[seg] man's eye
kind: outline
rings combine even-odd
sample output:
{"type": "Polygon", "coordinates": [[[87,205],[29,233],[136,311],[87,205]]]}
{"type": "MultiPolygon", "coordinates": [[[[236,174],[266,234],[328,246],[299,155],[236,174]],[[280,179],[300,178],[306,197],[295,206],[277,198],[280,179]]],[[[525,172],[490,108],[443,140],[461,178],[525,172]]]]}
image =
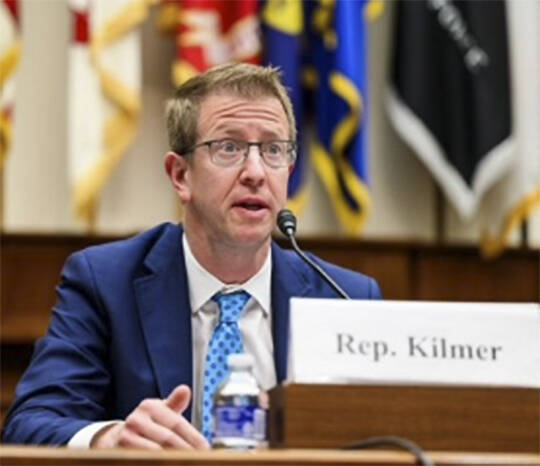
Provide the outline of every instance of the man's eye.
{"type": "Polygon", "coordinates": [[[237,152],[239,149],[238,144],[234,141],[223,141],[221,144],[221,150],[225,151],[226,152],[237,152]]]}
{"type": "Polygon", "coordinates": [[[266,144],[266,152],[270,155],[278,155],[282,154],[283,150],[282,144],[278,143],[273,143],[271,142],[266,144]]]}

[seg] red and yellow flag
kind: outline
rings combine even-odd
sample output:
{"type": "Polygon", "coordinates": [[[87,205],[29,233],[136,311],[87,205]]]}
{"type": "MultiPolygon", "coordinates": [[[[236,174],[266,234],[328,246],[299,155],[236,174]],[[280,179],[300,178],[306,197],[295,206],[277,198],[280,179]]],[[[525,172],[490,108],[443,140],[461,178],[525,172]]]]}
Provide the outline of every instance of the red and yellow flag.
{"type": "Polygon", "coordinates": [[[258,0],[164,0],[159,21],[161,29],[175,32],[177,44],[177,54],[173,68],[173,84],[179,85],[191,77],[214,66],[232,61],[259,64],[261,59],[261,44],[260,23],[258,15],[259,4],[258,0]]]}
{"type": "Polygon", "coordinates": [[[3,166],[11,145],[12,135],[12,124],[15,96],[15,72],[19,63],[21,54],[20,25],[20,4],[18,0],[0,0],[0,170],[3,166]]]}

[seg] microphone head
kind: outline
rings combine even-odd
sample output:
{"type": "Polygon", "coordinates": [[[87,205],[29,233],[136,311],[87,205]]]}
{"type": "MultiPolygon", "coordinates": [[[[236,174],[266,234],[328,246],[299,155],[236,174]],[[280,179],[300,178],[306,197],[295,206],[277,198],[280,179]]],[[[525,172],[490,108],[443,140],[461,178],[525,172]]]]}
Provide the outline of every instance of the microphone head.
{"type": "Polygon", "coordinates": [[[289,236],[294,236],[296,229],[296,218],[294,214],[290,210],[286,209],[282,209],[277,216],[277,224],[280,230],[284,235],[289,236]]]}

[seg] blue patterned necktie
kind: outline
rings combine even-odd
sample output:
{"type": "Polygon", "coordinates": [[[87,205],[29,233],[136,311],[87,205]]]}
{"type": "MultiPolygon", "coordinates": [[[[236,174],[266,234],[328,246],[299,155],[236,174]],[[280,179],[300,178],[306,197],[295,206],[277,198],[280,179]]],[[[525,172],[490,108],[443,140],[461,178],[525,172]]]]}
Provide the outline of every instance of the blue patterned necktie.
{"type": "Polygon", "coordinates": [[[227,363],[228,354],[243,353],[243,342],[238,323],[239,319],[250,296],[246,291],[239,291],[230,294],[217,293],[212,299],[218,303],[220,311],[219,321],[210,340],[206,357],[202,401],[202,432],[209,442],[212,435],[212,417],[213,399],[217,388],[228,374],[229,370],[227,363]]]}

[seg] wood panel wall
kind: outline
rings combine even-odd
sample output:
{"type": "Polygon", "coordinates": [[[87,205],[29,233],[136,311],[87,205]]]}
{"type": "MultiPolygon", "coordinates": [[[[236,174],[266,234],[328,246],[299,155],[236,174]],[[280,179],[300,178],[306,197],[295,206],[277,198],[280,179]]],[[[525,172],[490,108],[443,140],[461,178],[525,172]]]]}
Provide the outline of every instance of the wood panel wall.
{"type": "MultiPolygon", "coordinates": [[[[479,255],[477,249],[471,247],[441,246],[412,243],[381,242],[328,238],[306,238],[299,241],[302,247],[329,261],[367,274],[377,279],[386,299],[464,301],[538,302],[540,298],[540,251],[528,249],[512,250],[495,260],[485,261],[479,255]]],[[[1,373],[2,371],[0,406],[3,414],[12,398],[15,384],[30,358],[33,342],[46,332],[51,308],[55,301],[55,289],[61,268],[68,255],[87,246],[119,238],[95,236],[22,235],[4,234],[0,236],[1,245],[0,264],[0,303],[1,373]]],[[[279,239],[281,246],[288,247],[285,239],[279,239]]]]}

